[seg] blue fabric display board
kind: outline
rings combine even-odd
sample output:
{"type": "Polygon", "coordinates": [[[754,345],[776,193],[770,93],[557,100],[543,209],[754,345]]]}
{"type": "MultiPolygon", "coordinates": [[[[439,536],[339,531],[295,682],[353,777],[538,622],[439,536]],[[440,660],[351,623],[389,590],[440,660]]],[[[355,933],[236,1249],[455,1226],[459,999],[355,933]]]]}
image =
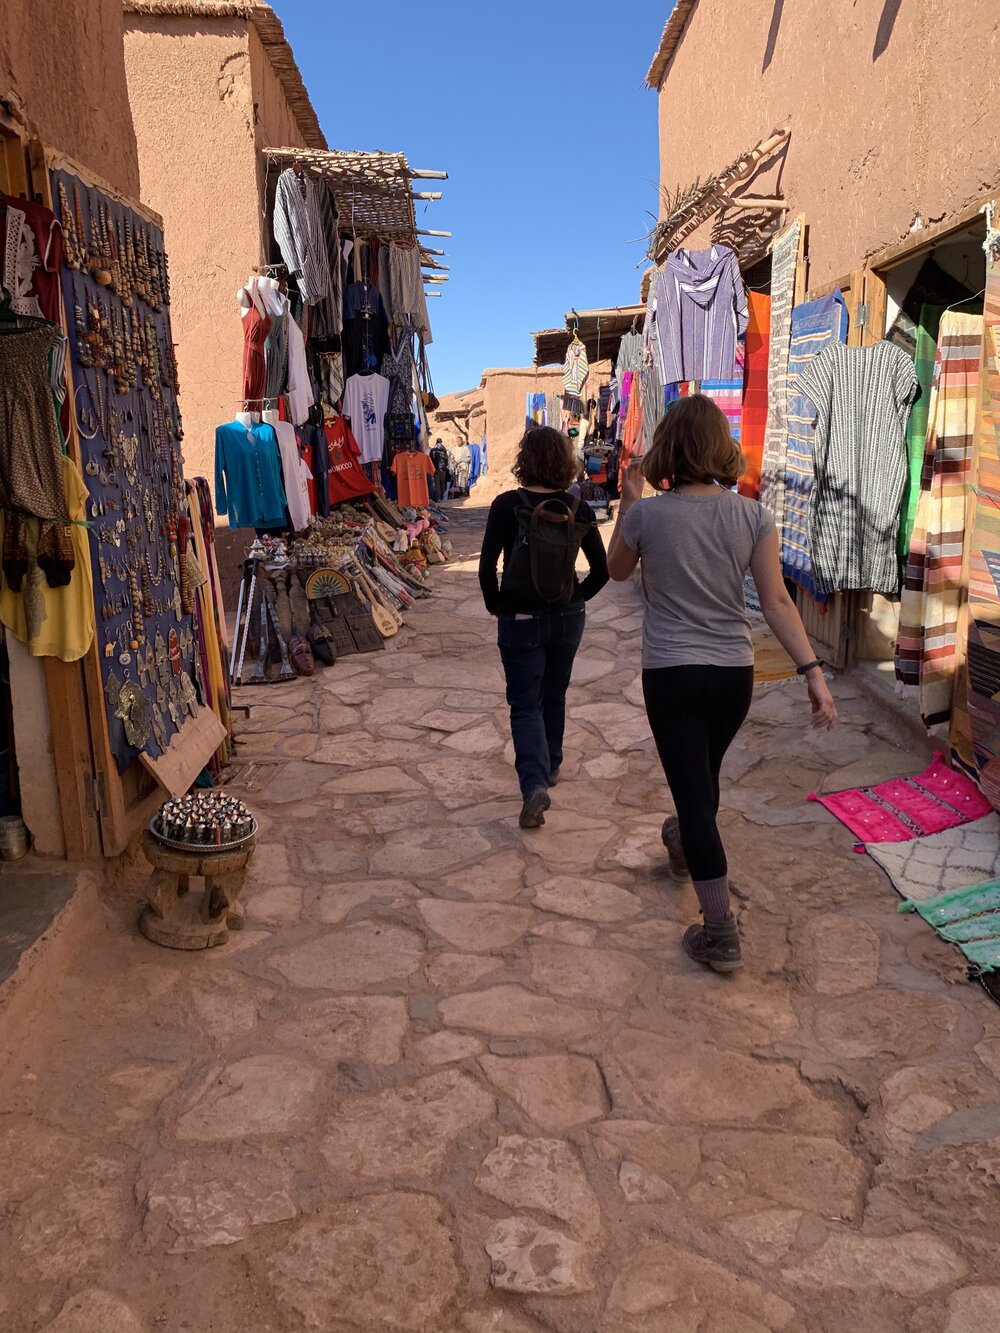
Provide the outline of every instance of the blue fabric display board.
{"type": "Polygon", "coordinates": [[[64,169],[52,171],[52,199],[64,233],[65,266],[62,275],[74,393],[68,407],[75,415],[88,498],[87,510],[94,577],[97,636],[111,746],[121,772],[141,753],[158,758],[202,698],[193,595],[185,554],[188,522],[181,460],[176,364],[170,329],[168,276],[161,228],[146,217],[64,169]]]}

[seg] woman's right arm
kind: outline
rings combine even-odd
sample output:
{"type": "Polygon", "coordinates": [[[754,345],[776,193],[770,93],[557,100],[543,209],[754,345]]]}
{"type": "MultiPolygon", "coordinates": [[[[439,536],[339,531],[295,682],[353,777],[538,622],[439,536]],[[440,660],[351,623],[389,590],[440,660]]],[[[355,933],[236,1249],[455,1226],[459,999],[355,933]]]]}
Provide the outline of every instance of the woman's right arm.
{"type": "Polygon", "coordinates": [[[638,460],[632,460],[621,481],[621,497],[616,520],[608,550],[608,568],[611,580],[624,583],[631,575],[639,563],[639,552],[627,544],[622,533],[623,521],[627,513],[642,496],[644,481],[638,460]]]}
{"type": "MultiPolygon", "coordinates": [[[[749,564],[765,621],[797,667],[815,661],[815,655],[796,607],[785,586],[781,568],[777,533],[773,529],[757,543],[749,564]]],[[[837,708],[826,682],[821,665],[817,665],[805,674],[812,706],[814,727],[830,729],[838,719],[837,708]]]]}

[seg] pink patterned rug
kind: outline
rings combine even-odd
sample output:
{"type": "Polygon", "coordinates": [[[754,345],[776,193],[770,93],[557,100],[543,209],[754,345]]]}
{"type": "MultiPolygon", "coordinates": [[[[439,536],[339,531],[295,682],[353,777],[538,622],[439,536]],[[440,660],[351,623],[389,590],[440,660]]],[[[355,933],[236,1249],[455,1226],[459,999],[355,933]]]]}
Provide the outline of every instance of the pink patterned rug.
{"type": "Polygon", "coordinates": [[[991,813],[991,804],[970,778],[947,767],[938,753],[928,770],[911,777],[891,780],[873,787],[852,789],[831,795],[810,795],[809,799],[822,804],[864,842],[901,842],[941,832],[981,818],[991,813]]]}

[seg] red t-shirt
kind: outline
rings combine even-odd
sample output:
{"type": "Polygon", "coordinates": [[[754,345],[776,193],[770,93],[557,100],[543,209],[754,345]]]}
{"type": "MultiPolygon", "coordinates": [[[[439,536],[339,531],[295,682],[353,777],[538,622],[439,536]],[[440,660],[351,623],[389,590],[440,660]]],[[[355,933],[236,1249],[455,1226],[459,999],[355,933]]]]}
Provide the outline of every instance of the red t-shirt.
{"type": "Polygon", "coordinates": [[[329,461],[328,490],[330,503],[335,504],[371,494],[374,488],[360,466],[360,453],[354,437],[344,418],[339,416],[324,425],[329,461]]]}
{"type": "Polygon", "coordinates": [[[396,477],[399,502],[404,507],[426,507],[429,502],[428,477],[434,475],[435,470],[429,456],[419,451],[402,450],[394,456],[391,468],[396,477]]]}

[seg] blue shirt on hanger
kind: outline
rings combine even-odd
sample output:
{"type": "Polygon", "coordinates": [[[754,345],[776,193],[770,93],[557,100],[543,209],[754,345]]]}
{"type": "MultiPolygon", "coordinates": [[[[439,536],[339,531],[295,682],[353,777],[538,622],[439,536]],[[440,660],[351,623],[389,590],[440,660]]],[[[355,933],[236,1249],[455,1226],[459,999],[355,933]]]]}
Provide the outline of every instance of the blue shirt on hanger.
{"type": "Polygon", "coordinates": [[[218,515],[228,515],[232,528],[260,528],[280,526],[286,519],[287,502],[282,478],[277,437],[272,427],[264,422],[247,426],[236,420],[219,426],[216,431],[215,505],[218,515]]]}

